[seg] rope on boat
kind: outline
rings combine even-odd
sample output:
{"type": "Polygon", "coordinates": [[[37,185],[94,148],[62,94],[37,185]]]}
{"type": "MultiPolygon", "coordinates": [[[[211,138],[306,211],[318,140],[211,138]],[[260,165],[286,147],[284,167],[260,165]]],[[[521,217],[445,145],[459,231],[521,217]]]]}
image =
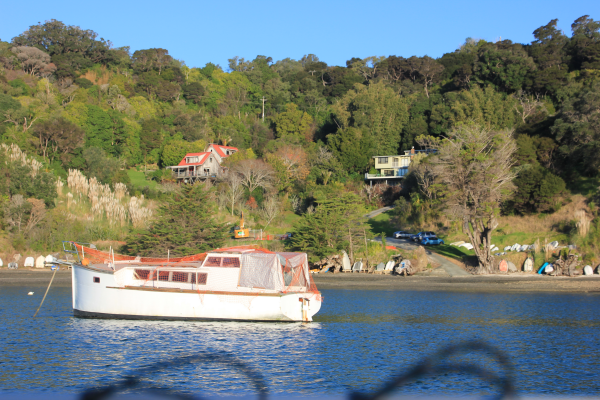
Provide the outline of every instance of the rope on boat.
{"type": "Polygon", "coordinates": [[[57,271],[58,271],[59,267],[55,267],[54,272],[52,276],[46,291],[41,302],[34,315],[33,314],[33,318],[35,318],[42,306],[48,293],[53,280],[57,271]]]}

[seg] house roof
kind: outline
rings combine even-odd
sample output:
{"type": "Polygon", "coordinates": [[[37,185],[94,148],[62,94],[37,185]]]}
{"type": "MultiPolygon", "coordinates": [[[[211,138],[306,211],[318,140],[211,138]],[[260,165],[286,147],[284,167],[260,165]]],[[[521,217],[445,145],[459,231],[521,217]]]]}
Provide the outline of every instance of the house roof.
{"type": "Polygon", "coordinates": [[[208,158],[208,156],[212,153],[206,152],[202,152],[200,153],[188,153],[181,161],[178,165],[179,166],[185,166],[202,165],[208,158]],[[195,163],[187,163],[186,161],[188,157],[195,157],[195,156],[199,157],[199,161],[195,163]]]}
{"type": "Polygon", "coordinates": [[[226,157],[228,156],[223,150],[225,149],[238,151],[238,148],[233,147],[229,146],[225,146],[216,144],[210,144],[209,147],[212,146],[213,146],[216,152],[222,157],[226,157]]]}

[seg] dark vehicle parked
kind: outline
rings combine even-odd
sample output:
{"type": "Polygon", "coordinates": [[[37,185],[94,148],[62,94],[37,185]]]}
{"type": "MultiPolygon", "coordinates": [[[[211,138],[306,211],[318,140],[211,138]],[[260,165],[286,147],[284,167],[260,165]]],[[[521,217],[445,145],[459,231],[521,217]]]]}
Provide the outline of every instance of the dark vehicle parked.
{"type": "Polygon", "coordinates": [[[410,239],[416,242],[421,242],[424,238],[435,237],[436,237],[435,233],[430,231],[424,231],[411,236],[410,239]]]}

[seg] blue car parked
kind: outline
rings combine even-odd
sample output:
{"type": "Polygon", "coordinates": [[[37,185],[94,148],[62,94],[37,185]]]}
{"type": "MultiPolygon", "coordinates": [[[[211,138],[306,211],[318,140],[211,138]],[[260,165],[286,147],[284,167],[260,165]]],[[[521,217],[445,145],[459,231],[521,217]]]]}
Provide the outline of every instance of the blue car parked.
{"type": "Polygon", "coordinates": [[[427,237],[429,238],[424,238],[421,242],[422,245],[435,245],[444,244],[444,242],[443,240],[436,237],[427,237]]]}

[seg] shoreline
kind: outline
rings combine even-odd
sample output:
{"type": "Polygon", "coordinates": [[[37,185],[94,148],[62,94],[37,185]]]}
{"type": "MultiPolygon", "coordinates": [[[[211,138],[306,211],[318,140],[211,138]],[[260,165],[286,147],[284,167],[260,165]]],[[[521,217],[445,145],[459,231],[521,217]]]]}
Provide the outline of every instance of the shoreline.
{"type": "MultiPolygon", "coordinates": [[[[318,289],[370,290],[403,291],[438,291],[477,292],[529,293],[534,292],[559,293],[581,293],[600,294],[600,275],[570,277],[553,277],[522,273],[507,275],[478,275],[454,277],[446,276],[412,276],[408,277],[359,273],[328,273],[324,274],[311,274],[318,289]]],[[[5,268],[0,268],[0,288],[6,286],[45,287],[49,282],[53,272],[48,269],[27,269],[9,270],[5,268]]],[[[62,269],[57,272],[51,287],[71,287],[71,271],[62,269]]]]}
{"type": "Polygon", "coordinates": [[[592,293],[600,294],[600,275],[572,277],[553,277],[530,274],[492,275],[476,275],[455,277],[445,276],[416,276],[404,277],[400,276],[345,273],[331,274],[314,274],[313,278],[318,289],[378,290],[401,291],[448,291],[478,293],[484,292],[521,293],[541,292],[550,293],[592,293]]]}

